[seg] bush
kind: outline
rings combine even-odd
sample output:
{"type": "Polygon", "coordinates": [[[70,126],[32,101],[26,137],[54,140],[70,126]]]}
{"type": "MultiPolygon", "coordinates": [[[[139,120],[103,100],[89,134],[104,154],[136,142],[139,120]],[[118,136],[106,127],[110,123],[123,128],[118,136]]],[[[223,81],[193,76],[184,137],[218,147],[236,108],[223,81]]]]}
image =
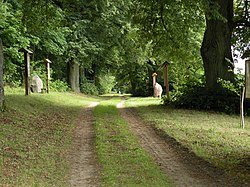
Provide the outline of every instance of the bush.
{"type": "Polygon", "coordinates": [[[67,84],[67,83],[64,82],[60,80],[54,80],[56,81],[51,81],[49,84],[49,86],[50,90],[60,92],[65,92],[69,90],[69,88],[67,84]]]}
{"type": "MultiPolygon", "coordinates": [[[[235,74],[235,78],[234,83],[219,78],[217,81],[219,87],[216,91],[212,90],[209,91],[204,88],[204,83],[195,81],[191,81],[186,84],[180,86],[176,89],[170,94],[170,98],[162,98],[164,104],[168,105],[171,104],[178,108],[184,108],[202,110],[210,110],[228,113],[226,114],[239,113],[240,111],[240,97],[244,81],[244,75],[237,73],[239,74],[235,74]]],[[[245,101],[245,106],[249,106],[250,102],[245,101]]],[[[250,113],[248,109],[245,113],[250,113]]]]}
{"type": "Polygon", "coordinates": [[[98,82],[97,86],[99,91],[99,94],[104,94],[111,93],[112,88],[114,87],[116,83],[115,81],[115,77],[108,74],[104,75],[103,75],[98,78],[98,82]]]}
{"type": "Polygon", "coordinates": [[[89,95],[98,95],[99,93],[97,88],[94,83],[93,83],[90,81],[86,79],[85,78],[81,84],[80,89],[80,91],[83,93],[89,95]]]}
{"type": "Polygon", "coordinates": [[[143,97],[148,96],[148,91],[146,83],[146,80],[142,79],[139,77],[135,78],[137,79],[131,81],[131,90],[129,90],[130,94],[131,92],[133,96],[139,97],[139,96],[143,97]]]}
{"type": "MultiPolygon", "coordinates": [[[[208,91],[203,87],[193,87],[176,99],[173,103],[175,107],[180,108],[194,109],[203,110],[211,110],[220,112],[224,112],[229,114],[234,113],[239,113],[240,109],[240,97],[234,92],[230,90],[223,88],[220,89],[216,91],[208,91]]],[[[169,100],[164,100],[164,104],[169,104],[169,100]]]]}

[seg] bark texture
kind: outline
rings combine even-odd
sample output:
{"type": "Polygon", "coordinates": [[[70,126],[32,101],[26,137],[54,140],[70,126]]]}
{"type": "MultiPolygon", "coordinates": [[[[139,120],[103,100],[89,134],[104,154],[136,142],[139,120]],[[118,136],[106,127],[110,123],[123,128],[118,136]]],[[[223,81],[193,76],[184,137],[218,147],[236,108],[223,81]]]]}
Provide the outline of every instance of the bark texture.
{"type": "Polygon", "coordinates": [[[74,92],[80,92],[79,83],[79,64],[75,63],[74,60],[71,60],[68,64],[68,81],[71,88],[74,92]]]}
{"type": "Polygon", "coordinates": [[[231,47],[231,40],[233,28],[233,0],[211,0],[209,10],[206,14],[206,30],[204,34],[204,37],[201,49],[201,53],[204,65],[206,81],[206,90],[215,90],[219,88],[219,84],[217,83],[218,77],[224,80],[228,80],[232,81],[234,80],[233,67],[233,61],[231,47]],[[225,19],[214,18],[212,11],[214,11],[215,7],[219,7],[219,14],[225,19]]]}
{"type": "Polygon", "coordinates": [[[2,110],[4,107],[4,91],[3,76],[3,72],[4,62],[3,51],[3,47],[1,37],[0,40],[0,109],[2,110]]]}

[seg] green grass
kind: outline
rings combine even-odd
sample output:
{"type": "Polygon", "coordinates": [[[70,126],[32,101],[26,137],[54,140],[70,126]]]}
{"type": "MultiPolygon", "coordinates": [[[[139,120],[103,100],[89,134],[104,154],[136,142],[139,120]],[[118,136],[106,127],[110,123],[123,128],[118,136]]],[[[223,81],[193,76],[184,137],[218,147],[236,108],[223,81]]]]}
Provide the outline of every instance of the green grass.
{"type": "Polygon", "coordinates": [[[155,127],[155,128],[163,130],[166,134],[172,137],[199,156],[216,166],[225,170],[229,173],[233,175],[249,181],[250,177],[250,118],[247,116],[245,123],[245,129],[240,129],[240,117],[235,115],[229,115],[217,113],[200,111],[177,109],[169,108],[159,105],[161,100],[152,98],[130,98],[126,103],[126,107],[135,107],[139,114],[141,116],[147,121],[151,122],[155,127]]]}
{"type": "MultiPolygon", "coordinates": [[[[71,93],[33,94],[29,96],[24,96],[24,90],[10,89],[6,89],[6,100],[7,106],[6,111],[0,113],[0,186],[67,186],[67,175],[69,167],[66,157],[68,149],[70,148],[72,137],[72,132],[75,126],[81,107],[99,99],[71,93]]],[[[250,118],[246,117],[246,129],[240,129],[240,116],[231,116],[223,114],[190,110],[185,110],[168,108],[160,105],[160,100],[152,98],[129,98],[126,104],[129,107],[135,107],[139,114],[146,120],[151,122],[155,127],[164,131],[183,145],[198,155],[216,166],[225,170],[232,175],[236,175],[244,179],[250,179],[250,118]]],[[[119,97],[103,101],[94,111],[97,142],[97,149],[102,171],[103,186],[170,186],[170,182],[148,154],[141,148],[137,139],[129,130],[127,124],[121,117],[115,106],[120,100],[119,97]]]]}
{"type": "Polygon", "coordinates": [[[102,102],[95,108],[94,113],[95,121],[95,125],[97,140],[97,150],[100,161],[102,168],[102,178],[103,186],[171,186],[169,181],[152,159],[140,146],[138,140],[128,129],[128,125],[125,121],[121,116],[115,105],[121,100],[119,99],[114,99],[102,102]]]}
{"type": "Polygon", "coordinates": [[[24,90],[6,88],[5,90],[7,107],[5,112],[0,112],[0,186],[67,186],[67,181],[66,177],[68,170],[68,165],[66,157],[68,149],[70,145],[72,137],[72,131],[75,126],[75,122],[78,117],[81,107],[87,105],[91,102],[97,100],[89,97],[84,97],[80,94],[64,93],[36,94],[32,94],[29,96],[24,96],[24,90]]]}

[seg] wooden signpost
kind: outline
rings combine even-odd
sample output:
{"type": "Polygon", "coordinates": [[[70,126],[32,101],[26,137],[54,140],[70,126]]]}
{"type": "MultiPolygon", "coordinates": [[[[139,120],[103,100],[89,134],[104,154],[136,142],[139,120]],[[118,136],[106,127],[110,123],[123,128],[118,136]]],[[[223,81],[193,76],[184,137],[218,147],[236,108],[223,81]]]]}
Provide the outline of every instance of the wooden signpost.
{"type": "Polygon", "coordinates": [[[161,66],[163,67],[164,79],[164,85],[166,89],[166,95],[169,99],[169,86],[168,71],[169,64],[170,63],[166,62],[161,66]]]}
{"type": "Polygon", "coordinates": [[[49,86],[50,72],[50,65],[51,61],[48,59],[44,59],[44,62],[46,70],[46,92],[49,93],[49,86]]]}
{"type": "Polygon", "coordinates": [[[18,50],[20,51],[18,52],[23,52],[24,54],[24,71],[25,87],[25,95],[29,95],[30,91],[30,86],[29,82],[30,76],[30,54],[34,53],[33,52],[29,50],[22,48],[18,50]]]}

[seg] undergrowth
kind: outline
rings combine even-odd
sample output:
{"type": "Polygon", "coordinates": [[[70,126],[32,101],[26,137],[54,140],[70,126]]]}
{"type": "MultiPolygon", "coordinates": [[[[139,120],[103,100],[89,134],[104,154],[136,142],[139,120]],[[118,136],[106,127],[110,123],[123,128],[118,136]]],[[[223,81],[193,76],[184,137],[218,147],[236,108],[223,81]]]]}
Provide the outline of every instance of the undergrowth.
{"type": "Polygon", "coordinates": [[[171,98],[163,97],[163,102],[166,106],[167,105],[171,104],[177,108],[195,109],[198,110],[207,110],[219,112],[223,112],[229,114],[235,114],[240,112],[240,97],[237,93],[232,91],[228,89],[221,89],[214,91],[208,91],[203,87],[192,87],[187,90],[182,94],[175,98],[171,98]]]}

